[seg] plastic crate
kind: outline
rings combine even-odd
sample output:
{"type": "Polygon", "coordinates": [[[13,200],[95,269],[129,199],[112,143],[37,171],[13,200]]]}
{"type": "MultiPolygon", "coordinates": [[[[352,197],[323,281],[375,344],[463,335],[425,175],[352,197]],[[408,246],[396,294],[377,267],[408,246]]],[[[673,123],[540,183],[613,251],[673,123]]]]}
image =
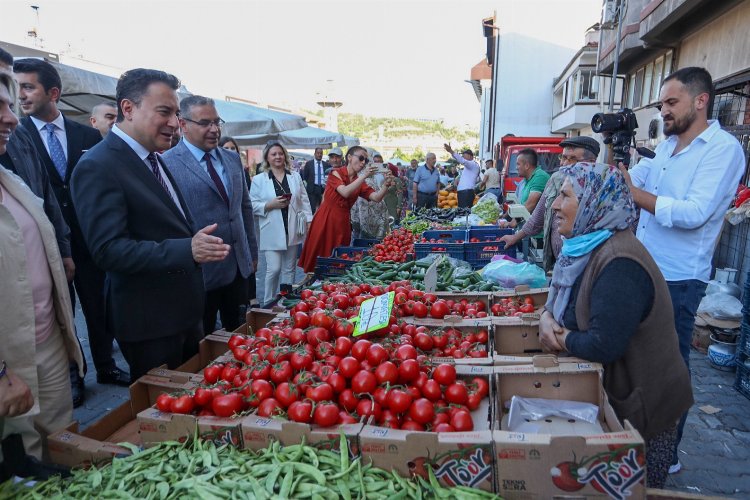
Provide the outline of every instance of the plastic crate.
{"type": "Polygon", "coordinates": [[[430,230],[423,232],[422,237],[427,240],[438,239],[442,240],[446,243],[462,243],[467,241],[467,231],[462,229],[460,230],[430,230]]]}
{"type": "Polygon", "coordinates": [[[331,257],[339,257],[344,254],[349,254],[350,256],[354,253],[360,252],[365,254],[369,251],[369,247],[353,246],[349,246],[345,247],[338,247],[333,250],[331,257]]]}
{"type": "Polygon", "coordinates": [[[743,321],[740,330],[740,335],[737,346],[737,350],[745,355],[750,356],[750,325],[743,321]]]}
{"type": "Polygon", "coordinates": [[[504,236],[513,234],[514,230],[510,228],[487,227],[483,228],[476,228],[472,227],[469,231],[467,242],[474,238],[478,238],[481,242],[492,241],[496,241],[504,236]]]}
{"type": "Polygon", "coordinates": [[[483,267],[489,263],[495,255],[503,255],[510,254],[514,256],[516,252],[516,245],[506,248],[504,242],[487,241],[478,243],[466,243],[464,246],[465,260],[472,265],[475,269],[483,267]]]}
{"type": "Polygon", "coordinates": [[[444,253],[451,257],[461,260],[465,260],[464,255],[464,243],[415,243],[414,246],[417,261],[418,260],[425,257],[432,253],[444,253]]]}
{"type": "Polygon", "coordinates": [[[355,262],[355,261],[326,257],[318,257],[316,263],[315,272],[315,278],[326,278],[340,276],[346,273],[346,272],[355,262]]]}
{"type": "Polygon", "coordinates": [[[750,399],[750,367],[745,365],[747,358],[744,356],[740,356],[736,361],[736,377],[734,387],[735,389],[747,398],[750,399]]]}
{"type": "Polygon", "coordinates": [[[375,239],[374,239],[355,238],[352,243],[353,248],[354,247],[367,247],[367,248],[371,247],[380,242],[379,240],[375,239]]]}

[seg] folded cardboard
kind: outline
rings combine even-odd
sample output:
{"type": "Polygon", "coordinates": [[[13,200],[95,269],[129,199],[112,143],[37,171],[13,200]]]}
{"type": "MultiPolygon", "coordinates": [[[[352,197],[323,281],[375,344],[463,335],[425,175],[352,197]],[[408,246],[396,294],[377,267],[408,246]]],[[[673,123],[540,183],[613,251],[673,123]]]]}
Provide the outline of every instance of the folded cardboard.
{"type": "Polygon", "coordinates": [[[303,442],[315,448],[339,451],[341,432],[346,438],[350,457],[355,457],[359,455],[358,435],[362,428],[363,424],[345,424],[328,428],[323,428],[313,425],[294,422],[281,418],[268,418],[255,415],[249,415],[241,419],[242,440],[244,449],[258,450],[265,448],[275,441],[283,445],[299,444],[303,442]]]}
{"type": "Polygon", "coordinates": [[[64,429],[54,433],[48,437],[48,444],[51,460],[55,463],[72,467],[86,467],[108,462],[114,457],[131,455],[130,449],[116,445],[124,441],[142,447],[136,415],[154,403],[160,393],[187,389],[195,386],[196,376],[156,368],[130,386],[130,399],[111,411],[83,431],[79,431],[78,422],[73,422],[64,429]]]}
{"type": "Polygon", "coordinates": [[[645,447],[642,437],[627,421],[621,425],[609,403],[601,384],[602,366],[594,363],[561,363],[555,356],[535,356],[531,365],[496,366],[495,392],[496,396],[493,427],[495,458],[494,464],[498,495],[508,499],[579,498],[645,498],[645,447]],[[605,432],[586,436],[509,432],[501,424],[507,403],[515,396],[577,401],[595,404],[599,407],[599,423],[605,432]]]}
{"type": "Polygon", "coordinates": [[[439,482],[445,486],[462,485],[493,492],[493,484],[491,414],[493,395],[492,388],[493,366],[478,366],[456,365],[457,377],[468,379],[479,376],[488,378],[490,382],[490,396],[472,414],[475,428],[472,432],[439,433],[399,430],[371,425],[365,425],[359,435],[359,443],[362,455],[365,461],[371,460],[374,466],[389,470],[393,470],[406,477],[417,474],[427,479],[428,475],[426,465],[431,466],[439,482]]]}

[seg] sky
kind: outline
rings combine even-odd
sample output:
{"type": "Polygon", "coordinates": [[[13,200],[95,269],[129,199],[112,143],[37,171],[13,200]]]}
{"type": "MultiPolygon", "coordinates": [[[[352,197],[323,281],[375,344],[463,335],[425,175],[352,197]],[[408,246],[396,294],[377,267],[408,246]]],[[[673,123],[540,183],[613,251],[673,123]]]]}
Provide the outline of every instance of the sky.
{"type": "MultiPolygon", "coordinates": [[[[315,102],[327,94],[344,103],[341,111],[377,116],[443,119],[449,124],[479,126],[479,103],[468,81],[471,68],[485,56],[486,45],[481,20],[496,13],[501,33],[519,33],[576,50],[582,46],[585,30],[599,20],[602,0],[339,0],[332,1],[254,0],[125,0],[66,1],[62,0],[2,0],[0,7],[0,40],[21,45],[34,46],[26,31],[36,26],[44,49],[101,64],[100,71],[117,77],[126,68],[141,67],[161,69],[177,75],[191,92],[218,98],[232,96],[266,104],[313,110],[320,109],[315,102]],[[39,23],[31,4],[38,6],[39,23]]],[[[77,65],[72,58],[60,58],[68,64],[77,65]]]]}

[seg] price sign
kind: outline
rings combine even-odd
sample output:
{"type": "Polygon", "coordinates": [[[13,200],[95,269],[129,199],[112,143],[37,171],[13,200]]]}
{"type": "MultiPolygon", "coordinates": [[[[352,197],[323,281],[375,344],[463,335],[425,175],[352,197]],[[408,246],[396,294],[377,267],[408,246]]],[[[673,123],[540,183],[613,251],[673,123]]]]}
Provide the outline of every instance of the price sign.
{"type": "Polygon", "coordinates": [[[374,297],[363,302],[360,307],[359,315],[352,320],[356,325],[353,336],[359,336],[372,331],[387,327],[389,323],[394,301],[395,292],[389,292],[389,293],[374,297]]]}

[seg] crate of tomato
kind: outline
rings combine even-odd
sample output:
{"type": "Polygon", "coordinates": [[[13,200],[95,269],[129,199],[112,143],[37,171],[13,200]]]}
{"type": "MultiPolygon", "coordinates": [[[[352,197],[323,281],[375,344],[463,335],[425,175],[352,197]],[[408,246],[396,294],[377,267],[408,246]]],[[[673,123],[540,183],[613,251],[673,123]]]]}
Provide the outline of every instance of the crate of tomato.
{"type": "Polygon", "coordinates": [[[465,259],[468,262],[475,268],[479,268],[488,264],[495,255],[515,254],[515,246],[507,247],[504,242],[500,241],[500,238],[513,233],[513,229],[489,228],[478,228],[468,230],[468,242],[464,245],[465,259]]]}
{"type": "Polygon", "coordinates": [[[381,243],[376,244],[371,247],[370,252],[374,257],[377,262],[391,261],[398,262],[404,262],[411,259],[415,251],[414,236],[408,229],[401,228],[393,231],[386,236],[381,243]]]}
{"type": "Polygon", "coordinates": [[[467,238],[467,230],[430,230],[424,232],[419,240],[414,246],[417,259],[420,259],[432,253],[445,253],[451,257],[462,260],[464,259],[464,244],[467,238]]]}
{"type": "Polygon", "coordinates": [[[338,276],[345,274],[346,270],[362,259],[367,253],[368,247],[338,247],[333,250],[331,257],[318,257],[316,262],[315,275],[319,278],[338,276]]]}

